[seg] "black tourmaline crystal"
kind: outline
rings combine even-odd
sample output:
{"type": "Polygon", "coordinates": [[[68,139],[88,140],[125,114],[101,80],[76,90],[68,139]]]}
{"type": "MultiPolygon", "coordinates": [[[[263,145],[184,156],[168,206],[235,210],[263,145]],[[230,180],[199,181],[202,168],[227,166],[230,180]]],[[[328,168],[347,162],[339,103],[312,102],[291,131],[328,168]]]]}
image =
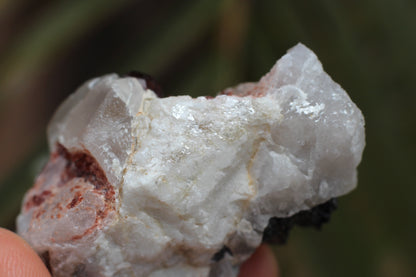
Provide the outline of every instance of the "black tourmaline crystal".
{"type": "Polygon", "coordinates": [[[322,224],[326,223],[330,220],[331,212],[337,208],[337,204],[336,199],[332,199],[311,209],[306,211],[302,211],[293,215],[294,216],[283,218],[274,217],[270,219],[268,225],[265,229],[263,233],[263,242],[272,244],[276,244],[280,245],[285,243],[288,238],[289,232],[294,225],[306,227],[310,226],[319,229],[321,228],[322,224]]]}
{"type": "Polygon", "coordinates": [[[161,98],[165,95],[164,94],[161,87],[152,76],[148,75],[148,74],[137,71],[130,71],[127,75],[127,76],[134,77],[140,79],[142,79],[146,81],[146,89],[149,89],[156,93],[156,95],[160,98],[161,98]]]}

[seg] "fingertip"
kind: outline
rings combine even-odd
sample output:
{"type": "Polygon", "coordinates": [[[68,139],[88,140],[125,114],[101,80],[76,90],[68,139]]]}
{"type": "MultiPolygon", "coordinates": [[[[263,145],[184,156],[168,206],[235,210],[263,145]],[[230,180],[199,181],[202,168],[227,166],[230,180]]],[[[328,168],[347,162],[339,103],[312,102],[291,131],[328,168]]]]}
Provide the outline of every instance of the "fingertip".
{"type": "Polygon", "coordinates": [[[5,277],[50,277],[50,274],[40,258],[35,252],[24,240],[14,233],[6,229],[0,228],[0,276],[5,277]]]}
{"type": "Polygon", "coordinates": [[[239,277],[278,277],[278,266],[274,255],[272,251],[269,246],[265,245],[261,245],[246,262],[243,263],[241,267],[239,277]]]}

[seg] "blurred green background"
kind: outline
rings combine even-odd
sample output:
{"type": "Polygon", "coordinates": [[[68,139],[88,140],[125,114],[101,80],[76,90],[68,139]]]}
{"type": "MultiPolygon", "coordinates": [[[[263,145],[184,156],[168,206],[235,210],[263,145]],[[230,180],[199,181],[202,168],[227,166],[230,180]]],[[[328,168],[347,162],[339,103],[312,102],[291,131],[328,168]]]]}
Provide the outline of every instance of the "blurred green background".
{"type": "Polygon", "coordinates": [[[91,0],[77,1],[50,1],[0,0],[0,226],[13,229],[23,194],[32,184],[34,177],[47,158],[45,130],[48,120],[59,103],[87,79],[110,72],[125,73],[133,69],[145,72],[155,77],[168,95],[180,94],[209,95],[240,82],[257,80],[291,47],[300,41],[315,51],[329,74],[346,89],[363,112],[366,119],[367,146],[359,170],[359,186],[354,192],[339,199],[339,209],[333,215],[331,224],[325,225],[322,231],[294,228],[287,245],[275,249],[283,276],[416,276],[416,230],[415,226],[416,204],[416,90],[416,0],[346,0],[342,1],[320,0],[249,1],[225,0],[172,1],[168,0],[118,1],[91,0]]]}

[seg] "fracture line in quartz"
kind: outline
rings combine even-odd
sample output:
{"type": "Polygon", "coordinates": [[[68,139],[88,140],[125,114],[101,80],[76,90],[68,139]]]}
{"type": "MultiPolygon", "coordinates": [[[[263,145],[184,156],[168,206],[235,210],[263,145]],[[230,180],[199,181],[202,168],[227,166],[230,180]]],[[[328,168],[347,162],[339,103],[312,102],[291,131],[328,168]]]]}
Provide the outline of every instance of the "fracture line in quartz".
{"type": "MultiPolygon", "coordinates": [[[[363,119],[360,112],[339,85],[335,84],[325,72],[314,53],[300,44],[293,48],[257,83],[247,83],[224,90],[219,97],[194,98],[183,96],[160,99],[153,93],[147,79],[120,78],[115,74],[92,80],[80,89],[62,107],[51,123],[49,141],[52,151],[57,141],[69,149],[86,149],[94,156],[113,186],[114,198],[109,199],[105,187],[96,183],[89,166],[69,161],[68,167],[64,158],[51,156],[50,164],[37,180],[34,189],[27,194],[22,212],[18,220],[18,232],[41,254],[49,255],[54,276],[84,275],[88,273],[97,276],[236,276],[228,270],[239,266],[261,242],[263,229],[267,231],[266,237],[276,241],[273,234],[277,233],[279,241],[282,228],[290,227],[294,221],[286,218],[300,212],[351,190],[356,185],[356,170],[364,145],[363,119]],[[211,259],[229,252],[220,262],[211,259]],[[108,205],[112,208],[109,215],[105,215],[108,205]]],[[[326,209],[320,210],[311,222],[325,222],[326,209]]]]}

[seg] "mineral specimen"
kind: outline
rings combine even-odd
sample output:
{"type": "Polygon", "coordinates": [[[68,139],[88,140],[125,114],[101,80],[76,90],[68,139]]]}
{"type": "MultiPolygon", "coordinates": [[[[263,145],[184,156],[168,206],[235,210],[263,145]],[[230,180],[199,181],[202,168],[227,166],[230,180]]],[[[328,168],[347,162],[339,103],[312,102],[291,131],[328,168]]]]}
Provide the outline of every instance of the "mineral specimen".
{"type": "Polygon", "coordinates": [[[355,187],[357,180],[356,168],[360,161],[364,145],[364,121],[361,113],[342,88],[325,73],[315,54],[299,43],[279,60],[269,73],[257,83],[247,83],[225,90],[215,98],[182,96],[158,98],[145,79],[108,75],[88,81],[62,104],[51,121],[48,132],[51,157],[33,187],[25,197],[21,213],[17,220],[18,231],[44,259],[54,276],[236,276],[240,264],[264,241],[279,242],[291,224],[322,224],[333,207],[328,200],[346,193],[355,187]],[[307,209],[315,218],[308,222],[307,209]]]}

